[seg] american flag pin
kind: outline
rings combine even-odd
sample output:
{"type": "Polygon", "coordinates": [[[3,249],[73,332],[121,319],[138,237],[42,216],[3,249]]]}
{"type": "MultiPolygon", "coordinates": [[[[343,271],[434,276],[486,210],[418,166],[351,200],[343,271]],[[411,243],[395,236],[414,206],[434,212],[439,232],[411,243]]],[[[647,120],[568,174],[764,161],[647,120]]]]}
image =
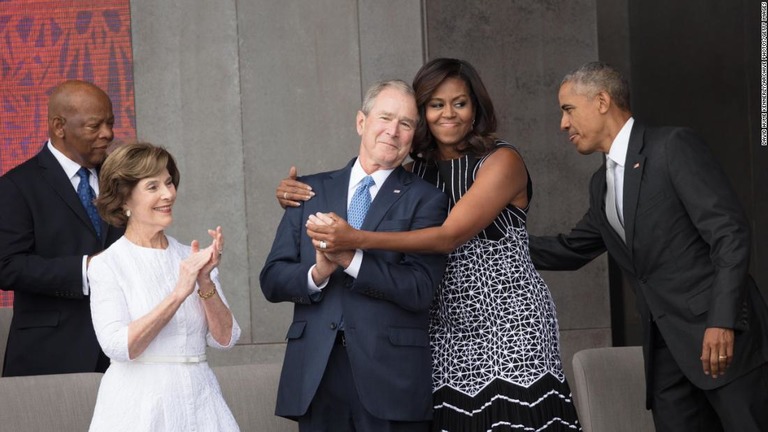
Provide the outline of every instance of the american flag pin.
{"type": "Polygon", "coordinates": [[[640,163],[638,163],[640,162],[636,163],[633,165],[633,169],[636,169],[640,167],[640,163]]]}
{"type": "Polygon", "coordinates": [[[397,194],[399,194],[401,191],[399,189],[395,189],[393,192],[397,194]]]}

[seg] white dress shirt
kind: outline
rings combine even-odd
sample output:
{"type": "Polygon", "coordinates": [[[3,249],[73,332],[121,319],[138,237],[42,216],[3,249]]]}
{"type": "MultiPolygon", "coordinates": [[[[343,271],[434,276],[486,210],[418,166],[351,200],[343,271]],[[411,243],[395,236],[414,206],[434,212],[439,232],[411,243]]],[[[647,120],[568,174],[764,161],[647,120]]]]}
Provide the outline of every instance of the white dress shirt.
{"type": "MultiPolygon", "coordinates": [[[[53,146],[49,139],[47,146],[48,148],[61,166],[70,180],[76,193],[80,182],[80,178],[77,173],[81,167],[79,164],[73,161],[53,146]]],[[[87,279],[87,255],[84,255],[82,262],[82,276],[83,286],[82,286],[84,295],[89,295],[89,287],[87,279]]],[[[92,168],[87,168],[90,172],[89,183],[93,190],[96,197],[97,197],[99,192],[98,177],[96,170],[92,168]]]]}
{"type": "Polygon", "coordinates": [[[609,153],[605,156],[617,163],[614,169],[615,189],[616,201],[619,220],[623,226],[624,223],[623,208],[623,186],[626,158],[631,129],[635,121],[631,116],[626,122],[613,141],[610,148],[609,153]]]}

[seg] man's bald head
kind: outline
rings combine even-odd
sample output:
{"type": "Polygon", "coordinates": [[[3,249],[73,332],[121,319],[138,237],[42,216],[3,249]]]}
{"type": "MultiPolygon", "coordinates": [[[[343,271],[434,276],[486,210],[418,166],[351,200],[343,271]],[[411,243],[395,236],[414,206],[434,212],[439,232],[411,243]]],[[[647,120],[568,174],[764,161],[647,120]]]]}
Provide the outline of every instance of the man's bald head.
{"type": "Polygon", "coordinates": [[[49,98],[48,107],[48,123],[49,135],[52,144],[69,158],[84,167],[92,168],[101,164],[106,156],[106,149],[113,139],[113,130],[114,118],[111,101],[105,92],[93,84],[84,81],[70,80],[62,83],[54,89],[49,98]]]}

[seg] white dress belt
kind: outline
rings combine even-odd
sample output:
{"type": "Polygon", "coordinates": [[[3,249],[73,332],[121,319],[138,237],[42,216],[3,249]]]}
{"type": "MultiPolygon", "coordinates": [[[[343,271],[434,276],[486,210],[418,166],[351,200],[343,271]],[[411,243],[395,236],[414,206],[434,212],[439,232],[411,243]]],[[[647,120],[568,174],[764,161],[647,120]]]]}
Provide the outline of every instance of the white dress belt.
{"type": "Polygon", "coordinates": [[[193,364],[207,362],[207,357],[205,353],[197,356],[141,356],[131,362],[134,362],[148,364],[175,364],[179,363],[184,364],[193,364]]]}

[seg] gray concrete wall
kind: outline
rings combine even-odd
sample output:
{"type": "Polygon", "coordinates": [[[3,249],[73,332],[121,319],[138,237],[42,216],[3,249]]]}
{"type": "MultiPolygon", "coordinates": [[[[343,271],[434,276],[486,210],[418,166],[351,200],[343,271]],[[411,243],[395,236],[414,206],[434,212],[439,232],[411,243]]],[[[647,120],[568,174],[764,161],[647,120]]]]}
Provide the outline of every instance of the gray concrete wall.
{"type": "MultiPolygon", "coordinates": [[[[355,0],[278,1],[132,0],[135,91],[139,137],[168,147],[179,160],[182,178],[172,235],[183,241],[206,237],[205,228],[220,224],[225,228],[227,245],[221,271],[226,293],[244,333],[236,351],[211,355],[215,364],[280,361],[284,347],[284,334],[291,317],[291,306],[267,304],[259,290],[258,277],[282,213],[274,200],[274,188],[293,163],[302,174],[338,168],[356,154],[359,143],[353,124],[364,88],[379,78],[399,77],[409,82],[426,57],[447,56],[466,58],[478,68],[492,95],[501,120],[500,135],[521,147],[534,181],[535,193],[529,226],[534,234],[568,229],[586,209],[586,185],[591,171],[600,164],[599,157],[579,157],[558,131],[559,117],[556,95],[561,75],[569,69],[597,56],[595,0],[562,1],[514,0],[479,1],[355,0]]],[[[569,368],[572,352],[583,347],[608,345],[610,338],[605,261],[600,261],[575,274],[545,274],[559,309],[565,365],[569,368]]]]}

